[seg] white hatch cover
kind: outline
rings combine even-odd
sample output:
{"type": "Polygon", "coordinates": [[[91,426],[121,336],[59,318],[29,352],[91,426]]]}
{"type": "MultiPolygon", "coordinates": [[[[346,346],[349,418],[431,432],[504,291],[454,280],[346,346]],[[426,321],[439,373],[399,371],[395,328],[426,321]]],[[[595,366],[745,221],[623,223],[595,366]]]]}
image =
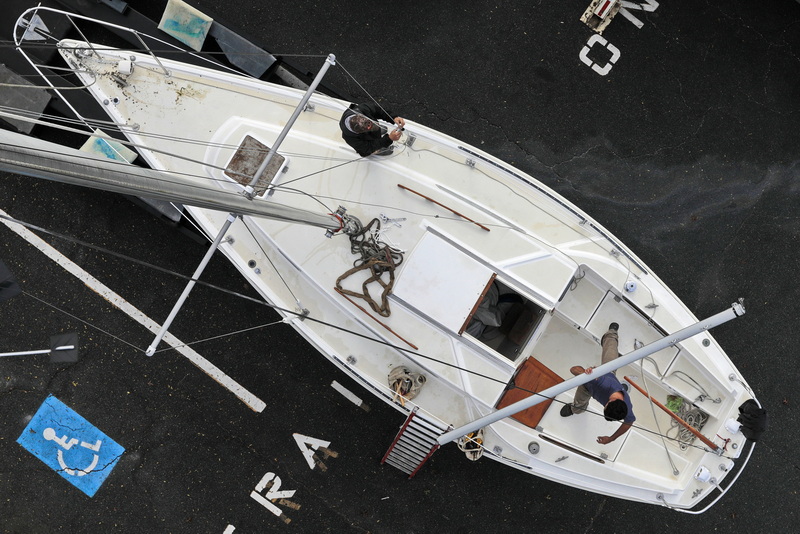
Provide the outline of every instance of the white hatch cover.
{"type": "Polygon", "coordinates": [[[494,271],[488,267],[481,264],[451,244],[431,233],[427,233],[406,260],[401,274],[395,283],[393,293],[395,297],[420,311],[425,315],[456,332],[460,331],[465,322],[479,302],[484,291],[494,276],[494,271]]]}

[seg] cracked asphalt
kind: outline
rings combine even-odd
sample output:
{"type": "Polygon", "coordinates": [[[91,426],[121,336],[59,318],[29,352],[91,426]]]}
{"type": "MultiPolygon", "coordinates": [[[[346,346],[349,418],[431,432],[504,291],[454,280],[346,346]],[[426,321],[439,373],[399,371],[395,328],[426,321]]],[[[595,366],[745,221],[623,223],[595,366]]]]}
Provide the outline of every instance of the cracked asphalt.
{"type": "MultiPolygon", "coordinates": [[[[69,365],[50,364],[46,355],[0,359],[0,531],[15,533],[86,532],[222,533],[230,526],[238,532],[584,532],[589,533],[703,531],[793,532],[798,521],[800,477],[797,461],[785,458],[797,441],[798,332],[800,286],[791,277],[800,270],[800,204],[798,200],[800,68],[800,3],[791,0],[661,3],[652,11],[630,10],[635,23],[619,14],[586,56],[606,67],[616,47],[620,56],[603,77],[578,57],[594,33],[578,20],[587,5],[536,1],[389,3],[296,1],[279,5],[248,0],[229,8],[210,0],[190,0],[193,5],[276,54],[294,55],[292,62],[314,72],[323,58],[303,56],[335,53],[341,69],[331,69],[326,81],[356,102],[367,98],[359,84],[397,113],[482,148],[542,180],[596,218],[638,254],[700,318],[714,314],[743,296],[747,315],[713,332],[770,413],[770,426],[737,484],[710,512],[698,517],[596,495],[542,480],[484,461],[469,463],[455,447],[444,447],[411,482],[379,461],[402,421],[342,376],[285,325],[272,325],[235,336],[213,337],[277,320],[263,306],[199,286],[172,330],[182,340],[207,340],[192,347],[268,404],[261,414],[253,411],[173,350],[144,356],[151,335],[2,225],[0,258],[13,270],[26,293],[0,305],[2,351],[46,348],[50,334],[75,330],[80,334],[81,360],[69,365]],[[127,449],[93,499],[76,489],[15,443],[33,414],[51,393],[127,449]],[[297,490],[280,507],[285,516],[277,517],[249,495],[268,472],[280,477],[280,490],[297,490]],[[331,442],[325,469],[309,469],[293,437],[295,433],[331,442]],[[368,412],[354,406],[329,386],[336,379],[371,405],[368,412]]],[[[205,247],[122,197],[2,174],[0,178],[0,207],[12,216],[184,275],[191,274],[205,247]]],[[[184,281],[107,253],[40,233],[52,245],[157,321],[164,318],[184,281]]],[[[253,295],[224,259],[216,257],[202,278],[232,291],[253,295]]],[[[157,20],[166,2],[136,0],[129,4],[157,20]]],[[[10,18],[0,30],[8,38],[10,18]]]]}

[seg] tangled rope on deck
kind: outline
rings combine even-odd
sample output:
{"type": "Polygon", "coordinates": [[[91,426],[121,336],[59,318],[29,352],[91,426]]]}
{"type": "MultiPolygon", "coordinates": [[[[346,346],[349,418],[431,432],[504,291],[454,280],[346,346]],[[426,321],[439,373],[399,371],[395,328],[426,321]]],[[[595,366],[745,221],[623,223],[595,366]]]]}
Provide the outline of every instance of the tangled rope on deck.
{"type": "MultiPolygon", "coordinates": [[[[380,220],[376,218],[366,225],[349,234],[352,253],[360,257],[354,261],[354,267],[343,274],[336,280],[336,289],[343,294],[364,299],[374,311],[384,317],[388,317],[391,313],[389,308],[388,297],[392,290],[395,278],[394,271],[403,262],[403,255],[401,251],[388,245],[380,240],[380,220]],[[371,274],[362,284],[362,292],[360,293],[342,288],[341,282],[352,275],[363,270],[369,270],[371,274]],[[370,295],[368,285],[378,283],[382,289],[380,297],[380,303],[370,295]],[[388,281],[383,279],[384,273],[388,273],[388,281]]],[[[359,226],[362,224],[353,217],[359,226]]]]}
{"type": "MultiPolygon", "coordinates": [[[[697,431],[701,431],[703,427],[708,419],[708,415],[695,406],[685,402],[680,407],[676,414],[697,431]]],[[[673,420],[670,429],[665,433],[669,437],[673,430],[677,430],[677,437],[675,438],[678,442],[681,450],[686,450],[695,441],[696,437],[691,431],[673,420]]]]}

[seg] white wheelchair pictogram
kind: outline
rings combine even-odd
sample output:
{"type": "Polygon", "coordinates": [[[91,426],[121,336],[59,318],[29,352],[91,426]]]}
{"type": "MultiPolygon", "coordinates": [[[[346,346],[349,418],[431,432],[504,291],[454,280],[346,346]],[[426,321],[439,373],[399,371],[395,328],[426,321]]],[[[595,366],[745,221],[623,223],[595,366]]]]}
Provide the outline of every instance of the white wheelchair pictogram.
{"type": "Polygon", "coordinates": [[[63,448],[58,450],[57,457],[59,464],[66,473],[70,475],[84,476],[93,471],[99,462],[99,456],[93,453],[93,459],[88,467],[84,469],[73,469],[68,467],[63,457],[63,449],[68,451],[75,445],[80,442],[81,447],[87,448],[97,453],[101,447],[103,441],[99,440],[94,444],[88,443],[74,438],[70,438],[66,435],[59,437],[53,428],[45,428],[42,434],[45,440],[53,441],[63,448]]]}

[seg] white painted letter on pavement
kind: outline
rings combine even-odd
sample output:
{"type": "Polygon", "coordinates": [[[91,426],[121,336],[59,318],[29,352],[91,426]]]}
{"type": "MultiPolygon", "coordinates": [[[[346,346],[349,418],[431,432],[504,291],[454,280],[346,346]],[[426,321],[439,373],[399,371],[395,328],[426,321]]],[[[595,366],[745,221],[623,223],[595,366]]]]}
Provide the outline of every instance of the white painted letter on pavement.
{"type": "Polygon", "coordinates": [[[320,447],[326,448],[330,446],[330,442],[309,437],[295,433],[293,436],[305,458],[311,470],[313,470],[316,465],[313,456],[315,451],[320,447]]]}
{"type": "Polygon", "coordinates": [[[280,491],[281,481],[280,477],[271,472],[267,472],[262,478],[255,488],[251,493],[251,497],[262,505],[275,515],[280,517],[282,514],[282,510],[270,501],[282,498],[290,498],[295,494],[296,490],[288,490],[280,491]],[[269,485],[265,497],[260,493],[269,485]]]}

